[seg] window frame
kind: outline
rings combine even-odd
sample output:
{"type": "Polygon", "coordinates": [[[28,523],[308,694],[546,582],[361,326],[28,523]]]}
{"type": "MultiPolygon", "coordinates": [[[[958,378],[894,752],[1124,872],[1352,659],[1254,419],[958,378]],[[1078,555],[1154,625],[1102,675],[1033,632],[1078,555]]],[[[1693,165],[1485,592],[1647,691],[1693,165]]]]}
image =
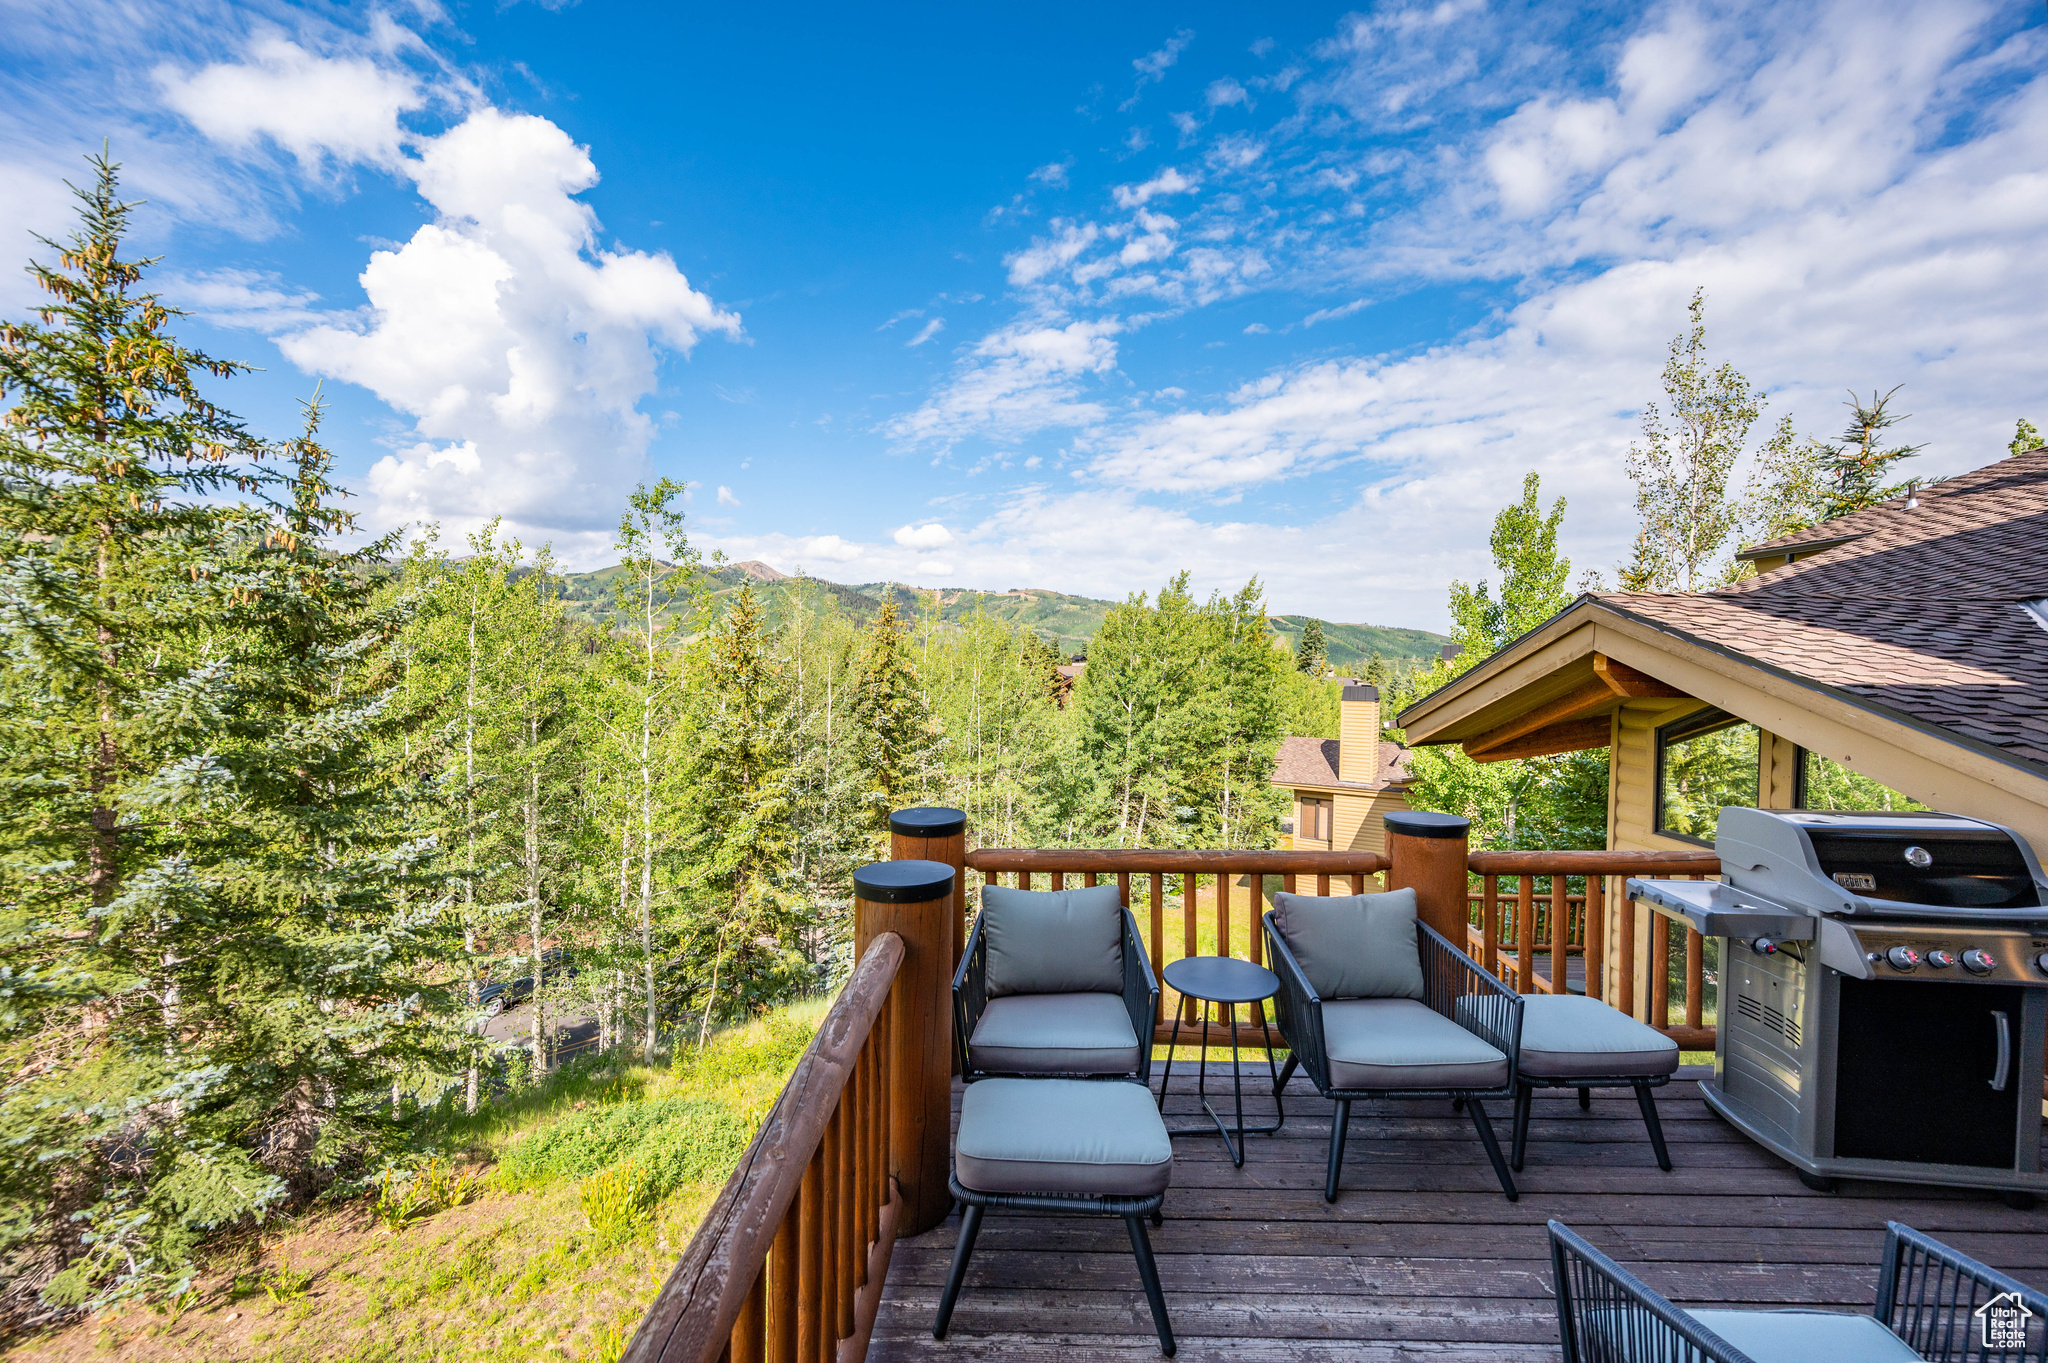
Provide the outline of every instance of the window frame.
{"type": "Polygon", "coordinates": [[[1334,829],[1334,799],[1328,796],[1297,795],[1296,836],[1310,840],[1327,842],[1331,841],[1334,829]],[[1309,830],[1303,828],[1303,823],[1310,824],[1309,830]],[[1319,826],[1320,832],[1312,831],[1319,826]]]}
{"type": "Polygon", "coordinates": [[[1755,797],[1760,803],[1765,795],[1764,764],[1767,755],[1762,726],[1715,706],[1709,705],[1656,727],[1653,733],[1653,811],[1652,830],[1656,835],[1707,848],[1713,847],[1713,840],[1665,827],[1666,751],[1670,743],[1741,725],[1747,725],[1758,732],[1757,757],[1754,779],[1755,797]]]}

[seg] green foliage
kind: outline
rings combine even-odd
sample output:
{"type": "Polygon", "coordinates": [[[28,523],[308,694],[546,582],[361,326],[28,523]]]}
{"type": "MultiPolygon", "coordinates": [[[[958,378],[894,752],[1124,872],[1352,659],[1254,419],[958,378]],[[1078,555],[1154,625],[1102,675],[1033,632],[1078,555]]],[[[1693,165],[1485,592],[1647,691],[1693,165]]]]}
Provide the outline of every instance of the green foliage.
{"type": "Polygon", "coordinates": [[[758,1073],[785,1074],[792,1070],[815,1035],[819,1019],[797,1010],[779,1009],[767,1014],[760,1025],[723,1032],[701,1046],[676,1049],[671,1070],[679,1081],[701,1090],[712,1090],[758,1073]]]}
{"type": "Polygon", "coordinates": [[[866,634],[851,710],[854,760],[861,774],[861,807],[878,855],[886,845],[888,815],[894,810],[923,800],[932,792],[940,740],[931,718],[928,700],[908,647],[908,628],[891,601],[886,601],[866,634]]]}
{"type": "Polygon", "coordinates": [[[1660,815],[1661,829],[1710,842],[1716,833],[1719,811],[1726,806],[1755,806],[1758,801],[1760,734],[1756,726],[1736,722],[1666,742],[1661,768],[1660,815]]]}
{"type": "Polygon", "coordinates": [[[626,1159],[585,1179],[579,1193],[579,1202],[592,1232],[599,1244],[611,1244],[632,1236],[648,1224],[653,1204],[658,1199],[647,1175],[633,1159],[626,1159]]]}
{"type": "Polygon", "coordinates": [[[1763,394],[1729,363],[1711,368],[1705,351],[1704,289],[1698,289],[1689,304],[1687,328],[1672,341],[1662,376],[1665,404],[1649,403],[1643,408],[1643,441],[1630,447],[1627,469],[1636,486],[1636,508],[1641,524],[1632,561],[1619,571],[1623,591],[1696,591],[1715,585],[1734,571],[1721,557],[1745,519],[1743,503],[1729,495],[1730,478],[1745,448],[1750,428],[1766,406],[1763,394]]]}
{"type": "Polygon", "coordinates": [[[1304,627],[1302,635],[1294,651],[1294,663],[1296,670],[1312,677],[1320,677],[1328,670],[1329,662],[1321,621],[1311,618],[1304,627]]]}
{"type": "Polygon", "coordinates": [[[287,1261],[282,1261],[262,1277],[261,1284],[266,1295],[273,1304],[284,1304],[299,1300],[306,1296],[315,1275],[312,1271],[294,1267],[287,1261]]]}
{"type": "Polygon", "coordinates": [[[621,1161],[633,1160],[644,1173],[649,1195],[657,1199],[679,1184],[721,1177],[736,1163],[753,1134],[753,1126],[720,1102],[700,1097],[675,1096],[618,1103],[580,1113],[526,1136],[508,1148],[499,1167],[507,1187],[524,1190],[562,1179],[583,1179],[621,1161]]]}
{"type": "Polygon", "coordinates": [[[2014,456],[2042,447],[2043,442],[2040,431],[2028,420],[2022,418],[2017,421],[2014,437],[2008,446],[2009,455],[2014,456]]]}
{"type": "Polygon", "coordinates": [[[1899,496],[1914,486],[1914,482],[1886,483],[1893,465],[1914,455],[1925,446],[1885,446],[1885,432],[1910,416],[1890,411],[1888,404],[1898,391],[1897,387],[1881,395],[1874,392],[1867,402],[1850,393],[1851,416],[1843,434],[1832,442],[1813,438],[1793,443],[1789,418],[1782,425],[1753,481],[1758,539],[1769,539],[1806,529],[1899,496]]]}
{"type": "MultiPolygon", "coordinates": [[[[1409,799],[1416,808],[1463,815],[1472,821],[1472,846],[1492,849],[1603,848],[1606,842],[1608,763],[1605,749],[1479,764],[1453,745],[1412,749],[1408,762],[1413,778],[1409,799]]],[[[1525,478],[1521,499],[1497,514],[1490,539],[1493,562],[1501,577],[1497,596],[1484,580],[1475,588],[1454,581],[1450,594],[1454,640],[1462,649],[1453,659],[1440,659],[1410,681],[1414,689],[1388,698],[1395,712],[1411,698],[1448,683],[1570,605],[1570,561],[1557,551],[1557,537],[1566,505],[1560,497],[1546,514],[1541,505],[1539,476],[1532,471],[1525,478]]]]}
{"type": "Polygon", "coordinates": [[[1803,808],[1819,810],[1858,810],[1923,811],[1930,807],[1869,777],[1853,771],[1809,749],[1803,753],[1804,770],[1802,774],[1803,808]]]}

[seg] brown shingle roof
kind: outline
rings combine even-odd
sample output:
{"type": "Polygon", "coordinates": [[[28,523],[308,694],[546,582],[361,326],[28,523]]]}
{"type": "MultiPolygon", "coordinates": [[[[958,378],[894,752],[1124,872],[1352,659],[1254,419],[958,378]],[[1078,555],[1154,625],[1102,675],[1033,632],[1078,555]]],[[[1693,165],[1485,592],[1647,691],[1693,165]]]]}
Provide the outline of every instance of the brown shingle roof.
{"type": "Polygon", "coordinates": [[[1782,569],[1702,595],[1602,594],[1602,603],[1659,628],[1741,656],[2048,769],[2048,631],[2023,603],[2048,597],[2048,449],[2036,449],[1920,491],[1913,510],[1900,499],[1752,549],[1772,549],[1844,539],[1782,569]]]}
{"type": "Polygon", "coordinates": [[[1402,744],[1380,741],[1378,770],[1374,781],[1366,783],[1340,781],[1337,775],[1339,740],[1307,737],[1288,737],[1281,740],[1271,784],[1278,786],[1320,786],[1367,791],[1380,790],[1411,779],[1406,764],[1407,750],[1402,744]]]}

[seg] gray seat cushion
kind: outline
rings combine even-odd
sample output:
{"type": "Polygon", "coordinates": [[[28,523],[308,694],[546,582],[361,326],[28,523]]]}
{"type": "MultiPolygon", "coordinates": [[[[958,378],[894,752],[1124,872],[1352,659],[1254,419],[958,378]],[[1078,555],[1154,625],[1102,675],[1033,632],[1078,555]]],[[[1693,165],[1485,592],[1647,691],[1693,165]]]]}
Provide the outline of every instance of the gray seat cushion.
{"type": "Polygon", "coordinates": [[[1135,1074],[1140,1063],[1140,1047],[1122,996],[1104,993],[1061,993],[1057,994],[1018,994],[990,999],[970,1038],[969,1053],[973,1068],[986,1072],[1031,1074],[1135,1074]]]}
{"type": "Polygon", "coordinates": [[[1321,1007],[1332,1087],[1340,1089],[1495,1089],[1505,1084],[1509,1065],[1504,1053],[1418,1001],[1403,999],[1363,999],[1326,1002],[1321,1007]]]}
{"type": "Polygon", "coordinates": [[[1652,1077],[1672,1074],[1679,1065],[1680,1049],[1676,1042],[1599,1000],[1580,996],[1525,996],[1519,1057],[1521,1072],[1536,1078],[1652,1077]]]}
{"type": "Polygon", "coordinates": [[[1417,899],[1413,888],[1383,893],[1337,897],[1305,896],[1279,892],[1274,897],[1274,924],[1313,989],[1324,1000],[1350,998],[1423,998],[1424,985],[1416,934],[1417,899]]]}
{"type": "Polygon", "coordinates": [[[1118,887],[1110,885],[1059,891],[1032,891],[990,885],[982,888],[981,924],[986,944],[986,986],[989,999],[1011,994],[1099,992],[1121,993],[1124,980],[1122,952],[1124,922],[1118,887]]]}
{"type": "Polygon", "coordinates": [[[1137,1083],[1060,1079],[987,1079],[965,1086],[955,1147],[954,1170],[962,1185],[979,1192],[1142,1197],[1163,1191],[1170,1184],[1172,1146],[1150,1091],[1137,1083]]]}
{"type": "Polygon", "coordinates": [[[1889,1363],[1920,1360],[1921,1356],[1872,1315],[1799,1310],[1763,1311],[1688,1308],[1686,1313],[1760,1363],[1889,1363]]]}

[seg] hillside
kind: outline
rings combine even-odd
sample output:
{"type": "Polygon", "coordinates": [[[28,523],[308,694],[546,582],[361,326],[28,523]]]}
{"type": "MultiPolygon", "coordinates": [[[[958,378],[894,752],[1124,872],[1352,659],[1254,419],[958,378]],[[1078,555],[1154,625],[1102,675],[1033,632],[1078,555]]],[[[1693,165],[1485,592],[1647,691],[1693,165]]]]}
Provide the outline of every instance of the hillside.
{"type": "MultiPolygon", "coordinates": [[[[793,578],[757,560],[706,569],[700,580],[719,604],[747,581],[753,585],[773,626],[785,620],[802,594],[813,610],[836,609],[859,621],[868,620],[886,597],[893,595],[902,614],[913,617],[927,610],[935,593],[941,621],[956,622],[982,609],[990,616],[1032,629],[1063,653],[1082,653],[1115,602],[1030,587],[998,592],[951,589],[922,590],[889,583],[841,584],[813,577],[793,578]]],[[[1392,665],[1432,658],[1447,638],[1425,630],[1324,621],[1323,627],[1330,660],[1339,671],[1358,669],[1376,653],[1392,665]]],[[[596,623],[603,617],[611,587],[621,570],[615,566],[586,573],[564,575],[565,594],[576,617],[596,623]]],[[[1273,616],[1273,625],[1292,649],[1310,616],[1273,616]]]]}

